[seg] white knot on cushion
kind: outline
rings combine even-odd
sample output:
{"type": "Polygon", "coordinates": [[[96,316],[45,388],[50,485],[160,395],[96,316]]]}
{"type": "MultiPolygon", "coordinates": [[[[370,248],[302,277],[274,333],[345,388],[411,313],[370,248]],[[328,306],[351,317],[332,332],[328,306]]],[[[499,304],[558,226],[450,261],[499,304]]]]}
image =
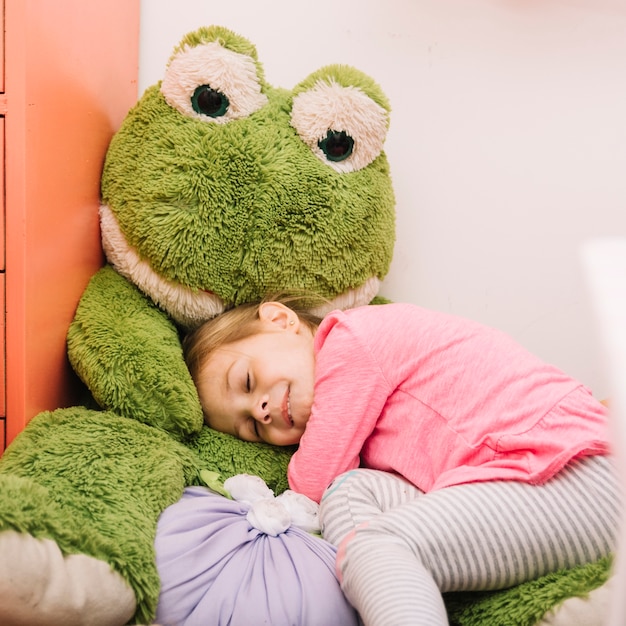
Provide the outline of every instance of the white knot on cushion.
{"type": "Polygon", "coordinates": [[[282,503],[275,499],[266,499],[253,503],[247,514],[247,520],[253,527],[271,536],[277,536],[285,532],[292,524],[291,516],[282,503]]]}
{"type": "Polygon", "coordinates": [[[246,504],[252,504],[263,499],[274,498],[274,493],[259,476],[255,476],[247,474],[240,474],[227,479],[224,483],[224,487],[234,500],[246,504]]]}
{"type": "Polygon", "coordinates": [[[260,477],[246,474],[240,474],[227,479],[224,483],[224,487],[234,500],[250,506],[247,516],[248,522],[255,528],[271,536],[276,536],[284,532],[293,525],[307,532],[319,532],[320,528],[318,516],[319,510],[318,504],[302,494],[289,490],[275,498],[273,492],[260,477]]]}
{"type": "Polygon", "coordinates": [[[321,532],[321,527],[319,521],[319,505],[314,501],[304,495],[291,490],[287,490],[276,498],[287,510],[291,517],[291,523],[295,526],[307,532],[316,533],[321,532]]]}

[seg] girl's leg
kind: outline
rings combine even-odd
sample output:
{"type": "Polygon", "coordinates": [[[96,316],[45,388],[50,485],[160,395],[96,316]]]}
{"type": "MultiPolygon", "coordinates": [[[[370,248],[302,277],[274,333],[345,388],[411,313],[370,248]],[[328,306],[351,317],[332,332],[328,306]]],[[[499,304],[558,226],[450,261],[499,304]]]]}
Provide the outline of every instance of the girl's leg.
{"type": "Polygon", "coordinates": [[[346,472],[333,481],[326,491],[320,505],[320,516],[322,523],[322,533],[325,539],[337,547],[348,533],[362,523],[370,520],[381,513],[408,502],[424,493],[405,479],[391,473],[367,469],[359,469],[346,472]]]}
{"type": "MultiPolygon", "coordinates": [[[[359,469],[347,472],[335,479],[326,491],[320,504],[320,513],[323,537],[336,546],[343,546],[355,533],[355,528],[367,525],[371,519],[424,495],[422,491],[401,477],[387,472],[367,469],[359,469]]],[[[416,593],[424,599],[414,611],[407,607],[381,607],[386,612],[381,621],[365,619],[365,624],[387,624],[391,626],[413,623],[410,619],[405,622],[401,616],[396,616],[396,608],[401,613],[406,608],[416,623],[432,626],[447,623],[446,611],[439,592],[429,576],[425,576],[425,589],[416,593]],[[421,622],[417,617],[421,614],[421,622]]],[[[397,559],[393,557],[394,550],[390,550],[387,542],[395,539],[390,535],[382,538],[381,546],[368,555],[368,567],[377,568],[376,553],[382,548],[382,557],[385,562],[381,564],[381,573],[385,579],[385,587],[392,581],[406,580],[417,581],[415,574],[416,563],[413,557],[397,559]]],[[[363,599],[347,596],[362,616],[371,612],[365,605],[368,601],[367,584],[363,584],[363,599]]],[[[339,560],[342,555],[338,555],[338,573],[340,577],[339,560]]],[[[354,567],[359,568],[357,556],[354,567]]],[[[376,604],[376,600],[372,595],[371,601],[376,604]]],[[[382,595],[386,594],[381,586],[382,595]]],[[[355,586],[361,586],[358,581],[355,586]]]]}
{"type": "MultiPolygon", "coordinates": [[[[576,459],[554,478],[540,487],[518,482],[471,483],[420,495],[395,507],[393,498],[375,513],[343,537],[338,551],[337,566],[344,591],[368,626],[434,625],[448,623],[440,592],[504,588],[558,569],[593,561],[610,553],[613,548],[620,509],[619,490],[610,460],[604,456],[576,459]]],[[[340,492],[349,485],[354,497],[355,483],[335,482],[324,499],[321,513],[324,526],[333,529],[340,518],[334,506],[334,500],[343,508],[340,492]]],[[[365,498],[372,487],[362,490],[365,498]]]]}

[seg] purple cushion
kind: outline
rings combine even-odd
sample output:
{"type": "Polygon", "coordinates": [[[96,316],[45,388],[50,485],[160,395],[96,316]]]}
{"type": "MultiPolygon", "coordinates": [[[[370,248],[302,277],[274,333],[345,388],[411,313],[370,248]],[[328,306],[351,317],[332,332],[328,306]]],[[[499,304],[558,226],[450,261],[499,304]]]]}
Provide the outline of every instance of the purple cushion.
{"type": "Polygon", "coordinates": [[[158,622],[183,626],[253,626],[262,624],[316,626],[357,626],[357,615],[342,594],[335,575],[335,549],[327,541],[292,526],[279,536],[269,536],[251,526],[245,517],[250,506],[226,498],[201,487],[191,487],[186,489],[180,501],[166,509],[159,520],[155,544],[158,568],[162,586],[156,617],[158,622]]]}

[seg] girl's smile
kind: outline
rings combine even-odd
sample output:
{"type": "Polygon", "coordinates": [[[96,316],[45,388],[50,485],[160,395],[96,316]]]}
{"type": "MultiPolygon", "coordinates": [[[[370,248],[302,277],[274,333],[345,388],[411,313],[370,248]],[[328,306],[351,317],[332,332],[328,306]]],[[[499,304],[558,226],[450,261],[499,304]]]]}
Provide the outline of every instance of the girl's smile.
{"type": "Polygon", "coordinates": [[[290,402],[290,390],[289,387],[285,393],[282,409],[283,417],[288,427],[292,427],[294,424],[293,419],[291,415],[290,402]]]}

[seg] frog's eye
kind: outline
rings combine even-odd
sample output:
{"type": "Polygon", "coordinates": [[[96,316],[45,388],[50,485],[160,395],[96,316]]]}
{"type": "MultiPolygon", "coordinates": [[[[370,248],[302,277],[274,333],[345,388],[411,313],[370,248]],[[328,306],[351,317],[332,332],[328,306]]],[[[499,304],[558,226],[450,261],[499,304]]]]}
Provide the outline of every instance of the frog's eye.
{"type": "Polygon", "coordinates": [[[388,127],[388,111],[377,103],[359,88],[351,86],[343,86],[331,79],[321,79],[309,89],[294,96],[292,110],[291,123],[301,138],[320,159],[338,172],[351,172],[364,168],[377,158],[382,150],[388,127]]]}
{"type": "Polygon", "coordinates": [[[329,130],[325,138],[318,141],[318,146],[329,161],[338,162],[345,160],[352,154],[354,146],[354,140],[344,131],[329,130]]]}
{"type": "Polygon", "coordinates": [[[262,92],[255,62],[250,56],[238,53],[223,47],[217,41],[205,44],[185,47],[174,55],[170,61],[161,85],[161,91],[168,104],[186,116],[214,123],[225,123],[248,116],[266,104],[267,98],[262,92]]]}
{"type": "Polygon", "coordinates": [[[197,113],[211,117],[221,117],[227,112],[229,105],[229,100],[224,94],[214,89],[209,85],[201,85],[195,89],[194,93],[191,99],[192,108],[197,113]]]}

